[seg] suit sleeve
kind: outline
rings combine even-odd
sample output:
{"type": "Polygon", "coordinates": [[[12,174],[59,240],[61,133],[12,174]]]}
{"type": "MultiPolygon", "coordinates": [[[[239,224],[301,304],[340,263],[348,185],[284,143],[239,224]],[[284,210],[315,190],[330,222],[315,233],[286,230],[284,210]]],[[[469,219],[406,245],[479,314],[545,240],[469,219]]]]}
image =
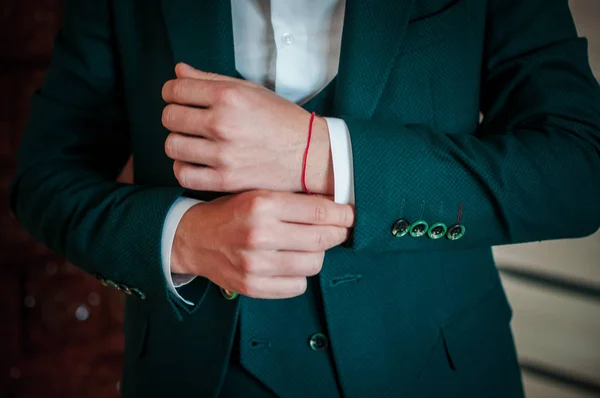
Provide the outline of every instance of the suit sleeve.
{"type": "Polygon", "coordinates": [[[62,29],[56,39],[52,63],[42,87],[33,98],[30,120],[19,149],[17,171],[11,186],[11,208],[29,233],[76,265],[109,285],[121,284],[122,289],[154,305],[161,305],[171,298],[166,287],[161,262],[160,244],[163,225],[168,210],[184,190],[179,188],[128,185],[114,182],[131,152],[128,127],[114,47],[107,0],[72,1],[67,2],[62,29]]]}
{"type": "Polygon", "coordinates": [[[489,0],[480,108],[484,117],[475,134],[444,135],[425,125],[396,125],[378,120],[360,120],[347,116],[343,117],[351,132],[355,182],[357,219],[353,239],[349,247],[355,250],[415,250],[464,249],[551,239],[582,237],[596,232],[600,225],[600,90],[588,64],[586,40],[578,37],[566,0],[489,0]],[[419,219],[427,222],[429,228],[440,222],[450,231],[453,224],[463,226],[437,240],[428,236],[412,237],[410,233],[402,237],[398,224],[392,235],[393,225],[400,219],[408,220],[419,236],[419,219]]]}

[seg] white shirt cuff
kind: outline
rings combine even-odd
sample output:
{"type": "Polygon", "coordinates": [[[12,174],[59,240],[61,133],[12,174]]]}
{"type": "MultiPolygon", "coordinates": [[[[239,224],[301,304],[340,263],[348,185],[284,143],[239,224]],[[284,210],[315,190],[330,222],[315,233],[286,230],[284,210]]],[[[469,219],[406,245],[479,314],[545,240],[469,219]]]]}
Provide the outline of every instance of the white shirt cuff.
{"type": "Polygon", "coordinates": [[[344,120],[336,118],[325,118],[328,125],[332,157],[334,180],[334,202],[341,204],[355,204],[353,165],[352,151],[350,133],[348,128],[344,120]]]}
{"type": "Polygon", "coordinates": [[[171,273],[171,255],[173,242],[177,228],[184,214],[193,206],[202,202],[191,198],[180,197],[172,205],[165,219],[161,240],[161,257],[163,269],[168,289],[179,299],[190,306],[195,304],[183,298],[175,288],[183,286],[191,282],[196,277],[189,275],[180,275],[171,273]],[[174,278],[176,283],[174,283],[174,278]]]}

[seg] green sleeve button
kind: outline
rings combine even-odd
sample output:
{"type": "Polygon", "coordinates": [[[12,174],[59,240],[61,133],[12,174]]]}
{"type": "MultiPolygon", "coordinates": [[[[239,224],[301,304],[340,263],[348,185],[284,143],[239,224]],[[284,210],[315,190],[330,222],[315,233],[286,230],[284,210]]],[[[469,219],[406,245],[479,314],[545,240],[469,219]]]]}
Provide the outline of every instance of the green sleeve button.
{"type": "Polygon", "coordinates": [[[310,348],[314,351],[318,352],[326,350],[328,347],[329,343],[328,339],[324,334],[320,333],[316,333],[310,337],[309,344],[310,348]]]}
{"type": "Polygon", "coordinates": [[[221,293],[224,298],[228,300],[235,300],[239,295],[238,293],[222,288],[220,288],[221,293]]]}
{"type": "Polygon", "coordinates": [[[141,300],[145,300],[146,299],[146,295],[140,290],[136,288],[132,288],[131,287],[130,292],[132,295],[137,297],[141,299],[141,300]]]}
{"type": "Polygon", "coordinates": [[[449,240],[453,240],[453,241],[461,239],[464,236],[465,232],[465,228],[463,225],[459,224],[455,224],[449,228],[447,233],[446,235],[449,240]]]}
{"type": "Polygon", "coordinates": [[[118,284],[118,289],[122,292],[128,295],[132,295],[131,289],[126,285],[124,284],[118,284]]]}
{"type": "Polygon", "coordinates": [[[105,286],[107,286],[118,290],[118,286],[114,281],[106,279],[104,282],[105,286]]]}
{"type": "Polygon", "coordinates": [[[430,238],[435,240],[444,237],[447,231],[447,226],[443,223],[436,223],[430,227],[428,231],[428,235],[430,238]]]}
{"type": "Polygon", "coordinates": [[[101,274],[97,273],[95,276],[95,277],[103,286],[108,287],[107,281],[101,274]]]}
{"type": "Polygon", "coordinates": [[[391,231],[392,235],[398,238],[405,236],[408,232],[410,227],[410,223],[405,219],[401,219],[397,221],[396,221],[392,227],[391,231]]]}
{"type": "Polygon", "coordinates": [[[427,223],[422,220],[418,220],[420,221],[415,221],[410,227],[410,234],[411,236],[416,238],[424,236],[427,232],[429,227],[427,223]]]}

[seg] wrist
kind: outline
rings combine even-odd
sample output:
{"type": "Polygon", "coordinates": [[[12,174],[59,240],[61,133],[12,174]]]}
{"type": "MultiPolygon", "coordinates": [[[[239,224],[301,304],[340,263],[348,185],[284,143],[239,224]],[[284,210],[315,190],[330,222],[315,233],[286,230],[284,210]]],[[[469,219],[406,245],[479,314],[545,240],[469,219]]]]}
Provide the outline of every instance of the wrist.
{"type": "Polygon", "coordinates": [[[313,132],[307,161],[306,180],[306,185],[310,192],[317,194],[327,195],[331,196],[334,192],[334,180],[333,167],[328,126],[326,120],[321,117],[315,117],[313,125],[313,132]]]}
{"type": "Polygon", "coordinates": [[[173,241],[171,253],[171,273],[175,274],[190,275],[194,274],[191,268],[191,259],[189,255],[192,251],[189,242],[193,224],[194,215],[204,203],[200,203],[193,206],[184,213],[177,227],[173,241]]]}

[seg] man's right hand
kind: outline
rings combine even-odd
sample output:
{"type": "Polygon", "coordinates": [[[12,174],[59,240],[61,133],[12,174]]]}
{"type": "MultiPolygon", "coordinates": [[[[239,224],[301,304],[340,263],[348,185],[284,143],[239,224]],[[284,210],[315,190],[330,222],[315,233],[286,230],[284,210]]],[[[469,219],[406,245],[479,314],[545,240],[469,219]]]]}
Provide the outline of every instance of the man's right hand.
{"type": "Polygon", "coordinates": [[[307,277],[318,274],[322,268],[325,251],[342,243],[347,239],[354,222],[353,206],[336,204],[328,198],[283,192],[259,191],[250,191],[198,204],[187,211],[180,221],[174,240],[171,261],[172,273],[195,275],[205,277],[221,287],[254,298],[288,298],[298,296],[306,291],[307,277]]]}

